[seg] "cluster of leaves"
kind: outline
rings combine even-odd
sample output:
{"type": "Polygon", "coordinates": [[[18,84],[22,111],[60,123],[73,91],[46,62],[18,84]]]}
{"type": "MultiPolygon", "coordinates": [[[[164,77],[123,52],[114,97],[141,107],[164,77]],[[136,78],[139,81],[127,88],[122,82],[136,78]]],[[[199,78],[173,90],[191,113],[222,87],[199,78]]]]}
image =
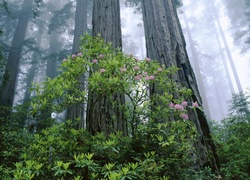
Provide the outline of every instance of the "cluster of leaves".
{"type": "Polygon", "coordinates": [[[221,163],[221,175],[227,179],[249,179],[250,175],[250,140],[249,136],[250,128],[250,115],[249,104],[250,106],[249,98],[246,94],[240,93],[238,94],[234,94],[230,102],[230,106],[229,108],[231,112],[229,118],[223,120],[220,124],[213,122],[212,129],[214,137],[217,143],[217,151],[218,151],[221,163]]]}
{"type": "MultiPolygon", "coordinates": [[[[74,125],[70,120],[65,123],[61,123],[44,130],[39,134],[32,135],[32,142],[23,150],[23,154],[19,157],[21,160],[15,163],[15,167],[9,168],[2,166],[1,176],[7,179],[76,179],[133,179],[170,179],[184,176],[192,172],[189,168],[194,161],[190,156],[190,151],[194,151],[192,145],[196,138],[196,133],[194,125],[188,121],[178,121],[159,124],[155,125],[151,124],[140,126],[136,137],[123,137],[122,133],[111,134],[107,137],[102,133],[92,136],[84,129],[75,130],[74,125]]],[[[15,152],[9,151],[13,156],[15,152]]],[[[25,137],[16,138],[20,140],[25,137]]]]}

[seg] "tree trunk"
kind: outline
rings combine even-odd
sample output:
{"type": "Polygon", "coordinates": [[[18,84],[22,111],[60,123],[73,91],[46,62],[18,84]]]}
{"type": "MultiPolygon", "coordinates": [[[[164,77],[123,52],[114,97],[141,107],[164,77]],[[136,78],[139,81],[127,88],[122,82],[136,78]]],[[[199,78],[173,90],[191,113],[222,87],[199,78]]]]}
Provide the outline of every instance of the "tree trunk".
{"type": "MultiPolygon", "coordinates": [[[[120,131],[127,135],[127,125],[124,117],[125,117],[121,106],[125,104],[125,95],[117,93],[112,95],[112,97],[105,96],[101,96],[95,93],[90,91],[89,94],[88,104],[87,111],[87,118],[86,122],[87,124],[87,128],[92,135],[98,132],[103,132],[107,135],[113,132],[120,131]],[[116,105],[114,105],[110,102],[116,102],[116,105]]],[[[100,34],[106,43],[111,42],[114,48],[122,47],[121,35],[120,12],[119,0],[94,0],[93,13],[93,17],[92,21],[93,25],[93,36],[100,34]]]]}
{"type": "Polygon", "coordinates": [[[47,61],[46,72],[46,77],[53,78],[56,76],[56,65],[57,57],[56,53],[58,53],[59,49],[58,47],[60,47],[58,40],[58,33],[55,29],[55,31],[51,32],[50,36],[49,47],[49,56],[50,56],[47,61]]]}
{"type": "Polygon", "coordinates": [[[218,25],[219,31],[221,35],[223,42],[225,46],[226,53],[228,57],[229,61],[230,64],[232,69],[233,75],[234,76],[238,91],[240,92],[244,92],[243,91],[238,75],[233,59],[229,48],[228,45],[227,41],[222,28],[219,18],[213,3],[214,2],[210,1],[213,12],[214,10],[215,19],[218,25]]]}
{"type": "MultiPolygon", "coordinates": [[[[201,106],[202,102],[198,89],[194,73],[190,64],[185,47],[186,46],[183,34],[177,14],[175,5],[174,4],[174,0],[142,0],[142,5],[143,15],[145,34],[147,54],[149,58],[158,60],[162,65],[163,63],[166,67],[175,66],[180,69],[177,75],[172,78],[183,86],[187,87],[193,91],[192,101],[197,101],[201,106]]],[[[196,111],[190,109],[189,114],[190,120],[194,122],[200,135],[198,142],[195,145],[196,150],[197,162],[194,166],[200,167],[210,165],[213,170],[216,171],[218,170],[219,162],[216,152],[215,146],[211,136],[209,127],[206,118],[204,114],[201,110],[197,109],[196,111]]],[[[157,93],[157,87],[151,87],[150,93],[152,94],[157,93]]]]}
{"type": "MultiPolygon", "coordinates": [[[[74,36],[72,52],[75,53],[79,51],[80,47],[80,40],[81,42],[80,36],[81,36],[85,33],[83,32],[87,32],[87,0],[77,0],[75,16],[75,25],[74,36]]],[[[79,120],[78,127],[79,129],[84,127],[85,125],[85,107],[84,103],[82,104],[78,104],[71,106],[67,108],[66,117],[66,119],[70,119],[74,120],[75,119],[80,118],[79,120]]],[[[81,90],[85,89],[85,79],[84,74],[79,80],[81,90]]]]}
{"type": "Polygon", "coordinates": [[[103,39],[104,39],[106,43],[111,42],[114,48],[121,48],[122,46],[121,33],[120,12],[120,5],[119,0],[104,0],[106,1],[98,0],[94,0],[93,11],[92,23],[93,27],[93,36],[97,36],[99,33],[103,39]]]}
{"type": "Polygon", "coordinates": [[[191,32],[189,26],[187,18],[185,12],[183,12],[183,14],[185,25],[187,32],[188,41],[190,46],[192,57],[194,70],[196,74],[198,86],[200,91],[201,96],[203,97],[203,101],[202,105],[204,108],[205,113],[208,118],[212,120],[211,115],[208,103],[206,96],[205,87],[203,79],[203,75],[201,73],[201,69],[199,64],[199,60],[197,56],[196,50],[194,44],[191,32]]]}
{"type": "Polygon", "coordinates": [[[81,36],[85,33],[83,32],[87,32],[87,7],[88,1],[86,0],[77,0],[75,16],[75,23],[74,36],[72,52],[74,53],[78,51],[79,51],[80,43],[81,41],[80,36],[81,36]]]}
{"type": "Polygon", "coordinates": [[[219,49],[221,57],[223,61],[223,63],[225,70],[227,78],[231,92],[231,93],[235,93],[235,91],[233,85],[232,78],[231,80],[230,74],[227,63],[224,53],[224,49],[222,47],[221,43],[219,39],[219,36],[216,29],[214,22],[212,22],[213,26],[214,34],[215,34],[216,40],[218,44],[219,49]]]}
{"type": "MultiPolygon", "coordinates": [[[[29,19],[32,13],[32,8],[33,0],[25,0],[23,3],[22,7],[22,11],[20,17],[18,18],[18,22],[12,42],[11,47],[7,61],[7,64],[5,73],[3,79],[2,86],[0,89],[1,91],[0,106],[11,107],[12,107],[14,100],[15,92],[15,88],[18,75],[19,63],[20,58],[22,50],[22,46],[24,41],[25,36],[27,27],[28,25],[29,19]]],[[[12,112],[8,111],[7,111],[5,115],[8,116],[12,112]]]]}
{"type": "MultiPolygon", "coordinates": [[[[30,90],[32,83],[34,80],[36,74],[37,66],[38,62],[34,61],[36,62],[33,61],[31,66],[28,72],[27,78],[27,82],[25,91],[24,96],[24,103],[30,101],[31,92],[30,90]]],[[[40,30],[38,35],[37,36],[37,40],[36,45],[39,49],[41,45],[42,36],[42,32],[40,30]]],[[[37,54],[34,53],[32,57],[32,60],[36,60],[38,59],[34,56],[37,54]]]]}

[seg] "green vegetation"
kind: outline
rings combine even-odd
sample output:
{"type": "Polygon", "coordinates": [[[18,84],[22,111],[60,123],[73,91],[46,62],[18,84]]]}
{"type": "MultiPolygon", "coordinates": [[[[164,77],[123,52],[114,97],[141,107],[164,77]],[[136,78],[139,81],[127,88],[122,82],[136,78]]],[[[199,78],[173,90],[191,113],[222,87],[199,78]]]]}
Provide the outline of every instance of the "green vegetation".
{"type": "MultiPolygon", "coordinates": [[[[60,73],[55,79],[48,79],[41,85],[34,85],[32,90],[37,94],[31,101],[31,107],[17,107],[10,118],[1,118],[0,177],[5,180],[14,179],[18,180],[43,179],[72,179],[76,180],[85,179],[121,180],[134,179],[157,179],[161,180],[174,179],[203,179],[201,180],[221,178],[213,174],[209,168],[197,169],[193,166],[196,162],[194,145],[198,136],[195,125],[188,118],[188,111],[195,111],[198,106],[196,102],[188,102],[184,100],[191,96],[190,90],[181,87],[169,78],[177,72],[176,67],[168,68],[162,67],[155,61],[148,58],[144,60],[138,60],[132,56],[127,56],[105,44],[102,39],[86,36],[82,39],[83,43],[81,52],[64,59],[61,65],[60,73]],[[126,115],[128,136],[125,136],[123,132],[101,132],[91,135],[86,128],[76,129],[78,121],[66,120],[62,122],[46,116],[53,112],[61,113],[69,106],[87,102],[86,95],[90,89],[100,96],[112,97],[112,93],[124,93],[127,97],[127,103],[123,108],[126,115]],[[154,97],[150,97],[148,91],[151,83],[157,83],[159,94],[154,97]],[[84,76],[87,81],[86,89],[80,90],[79,78],[84,76]],[[173,93],[178,93],[180,98],[175,100],[173,93]]],[[[225,179],[248,179],[250,170],[249,133],[249,105],[248,98],[243,94],[233,96],[230,119],[223,120],[223,124],[212,123],[213,134],[218,146],[218,150],[221,160],[221,176],[225,179]]],[[[114,108],[117,102],[113,102],[114,108]]],[[[113,122],[117,121],[113,118],[113,122]]]]}
{"type": "Polygon", "coordinates": [[[215,139],[217,143],[217,151],[218,151],[221,163],[221,172],[222,176],[226,179],[250,179],[250,139],[249,135],[250,129],[250,112],[249,107],[250,103],[249,100],[249,96],[242,93],[234,94],[230,103],[230,114],[229,118],[222,120],[221,124],[213,123],[212,128],[215,139]]]}

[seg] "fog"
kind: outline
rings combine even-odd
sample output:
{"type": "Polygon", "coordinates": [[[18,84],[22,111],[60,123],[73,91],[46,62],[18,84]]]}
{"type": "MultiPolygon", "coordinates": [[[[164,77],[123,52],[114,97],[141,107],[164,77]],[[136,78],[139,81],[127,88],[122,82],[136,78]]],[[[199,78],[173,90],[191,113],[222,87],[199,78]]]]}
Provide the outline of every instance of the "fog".
{"type": "MultiPolygon", "coordinates": [[[[204,110],[208,118],[219,121],[227,117],[228,113],[228,101],[230,100],[232,93],[237,93],[240,91],[249,92],[250,83],[249,78],[249,52],[246,47],[239,43],[235,37],[235,23],[229,13],[229,5],[226,6],[223,1],[216,0],[212,2],[205,0],[183,0],[183,5],[177,9],[186,41],[186,45],[189,58],[195,72],[203,102],[204,110]]],[[[74,21],[74,14],[76,6],[75,1],[58,0],[47,0],[37,6],[38,11],[35,17],[29,22],[25,39],[31,43],[22,48],[22,60],[19,68],[20,72],[18,79],[17,92],[15,98],[15,104],[21,103],[25,95],[25,89],[28,77],[28,72],[35,68],[36,74],[33,81],[40,83],[44,80],[45,76],[52,77],[56,76],[50,73],[57,69],[63,59],[72,53],[71,50],[73,41],[74,21]],[[30,48],[37,50],[35,54],[29,53],[30,48]],[[48,60],[53,58],[53,62],[48,60]],[[32,67],[33,63],[37,67],[32,67]]],[[[125,6],[131,4],[122,0],[120,4],[123,50],[127,54],[132,54],[140,59],[146,58],[145,40],[142,17],[139,6],[125,6]]],[[[10,21],[11,17],[5,14],[1,24],[4,28],[5,33],[1,38],[3,45],[7,50],[11,40],[11,36],[14,32],[15,22],[10,21]]],[[[19,1],[9,0],[9,11],[12,17],[17,16],[16,11],[21,9],[21,5],[19,1]]],[[[88,31],[91,32],[91,23],[92,3],[88,4],[88,31]]],[[[243,29],[248,27],[242,27],[243,29]]]]}
{"type": "MultiPolygon", "coordinates": [[[[233,43],[232,31],[229,30],[234,26],[229,22],[223,2],[217,1],[214,2],[215,12],[209,10],[211,4],[203,0],[200,1],[184,0],[182,7],[178,8],[178,12],[187,45],[188,54],[196,75],[196,79],[201,78],[203,85],[198,81],[199,89],[204,88],[204,94],[201,93],[203,101],[207,101],[208,105],[208,108],[204,106],[204,111],[208,117],[214,120],[219,121],[227,117],[228,113],[228,101],[230,100],[232,93],[237,93],[242,89],[238,89],[236,80],[233,73],[232,65],[234,64],[240,85],[244,92],[249,92],[250,83],[249,78],[249,52],[241,53],[241,49],[233,43]],[[222,35],[219,29],[215,16],[218,16],[222,29],[221,29],[226,41],[223,43],[222,35]],[[199,57],[195,60],[199,65],[199,69],[194,69],[194,57],[191,56],[195,56],[199,57]],[[227,54],[225,47],[228,46],[230,54],[227,54]],[[230,64],[230,60],[228,56],[231,56],[233,64],[230,64]],[[194,54],[192,54],[192,44],[194,47],[194,54]],[[190,37],[188,37],[188,31],[190,31],[190,37]],[[186,15],[186,23],[184,17],[186,15]],[[211,27],[213,23],[214,29],[211,27]]],[[[140,58],[146,57],[145,43],[144,36],[142,16],[136,7],[125,7],[121,5],[122,28],[124,49],[122,50],[126,53],[131,53],[140,58]],[[128,38],[130,43],[128,46],[128,38]],[[138,50],[135,53],[135,48],[138,50]]]]}

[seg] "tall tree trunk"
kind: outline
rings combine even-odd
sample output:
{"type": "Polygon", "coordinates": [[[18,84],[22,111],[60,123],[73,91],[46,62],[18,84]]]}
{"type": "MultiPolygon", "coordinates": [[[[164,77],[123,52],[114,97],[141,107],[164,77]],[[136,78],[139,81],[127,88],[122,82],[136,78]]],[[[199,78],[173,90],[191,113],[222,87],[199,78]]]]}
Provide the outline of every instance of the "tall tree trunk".
{"type": "Polygon", "coordinates": [[[98,0],[94,0],[93,9],[93,15],[92,19],[93,29],[93,36],[97,36],[99,33],[103,39],[104,39],[106,43],[111,42],[114,48],[122,47],[121,33],[120,12],[120,5],[119,0],[104,0],[106,1],[98,0]]]}
{"type": "Polygon", "coordinates": [[[219,39],[219,35],[218,34],[214,23],[212,21],[215,37],[216,37],[216,41],[217,41],[221,57],[223,61],[223,63],[225,70],[226,74],[230,89],[231,93],[235,93],[235,91],[233,85],[232,79],[231,79],[227,63],[224,53],[224,49],[222,47],[221,43],[219,39]]]}
{"type": "MultiPolygon", "coordinates": [[[[18,75],[19,63],[22,50],[22,46],[24,41],[25,36],[27,27],[28,25],[29,19],[32,13],[32,8],[33,0],[24,0],[22,7],[22,11],[20,17],[18,18],[18,22],[12,42],[11,47],[7,61],[6,71],[5,72],[1,88],[0,89],[1,93],[0,102],[0,106],[11,107],[12,107],[14,100],[15,92],[15,88],[18,75]]],[[[8,111],[2,116],[8,116],[12,112],[8,111]]]]}
{"type": "MultiPolygon", "coordinates": [[[[145,34],[147,54],[149,58],[158,60],[162,65],[163,63],[166,67],[175,66],[180,68],[177,75],[173,78],[179,83],[183,86],[190,88],[193,92],[192,101],[197,101],[201,106],[202,102],[198,89],[194,73],[190,64],[185,47],[186,46],[183,34],[177,14],[175,5],[174,4],[174,0],[142,0],[142,5],[143,15],[145,34]]],[[[196,111],[192,110],[189,111],[190,120],[194,122],[200,135],[198,142],[195,144],[197,159],[197,164],[193,165],[199,167],[203,166],[210,165],[213,170],[216,171],[218,170],[219,162],[214,143],[211,136],[209,127],[206,118],[204,114],[201,110],[197,109],[196,111]]],[[[150,93],[153,94],[158,92],[157,87],[150,87],[150,93]]]]}
{"type": "MultiPolygon", "coordinates": [[[[80,42],[81,41],[80,36],[81,36],[85,33],[83,32],[87,32],[87,0],[77,0],[75,16],[75,25],[74,36],[72,52],[74,53],[80,50],[80,42]]],[[[79,118],[78,128],[83,128],[85,125],[85,107],[84,103],[82,104],[78,104],[71,106],[67,108],[66,117],[66,119],[71,119],[73,120],[79,118]]],[[[85,89],[85,81],[84,74],[79,80],[81,90],[85,89]]]]}
{"type": "MultiPolygon", "coordinates": [[[[37,68],[37,66],[38,62],[34,61],[36,62],[32,62],[32,64],[28,72],[27,79],[27,83],[24,95],[24,103],[30,101],[31,92],[30,90],[32,83],[34,80],[37,68]]],[[[38,33],[37,37],[36,45],[39,49],[41,45],[42,35],[43,35],[41,31],[39,31],[39,35],[38,33]]],[[[32,57],[32,60],[37,60],[35,52],[32,57]]]]}
{"type": "Polygon", "coordinates": [[[81,36],[85,33],[83,32],[87,32],[87,9],[88,1],[86,0],[77,0],[76,6],[75,19],[75,25],[74,34],[73,45],[72,52],[74,53],[78,51],[79,51],[80,43],[81,41],[80,36],[81,36]]]}
{"type": "Polygon", "coordinates": [[[211,114],[209,108],[208,102],[206,96],[205,87],[203,79],[203,74],[202,76],[200,67],[199,63],[199,60],[197,56],[196,50],[194,44],[191,32],[189,26],[187,18],[185,12],[183,12],[183,14],[185,25],[187,32],[188,41],[190,45],[191,52],[193,60],[193,64],[197,79],[198,86],[202,97],[203,97],[203,100],[202,105],[204,108],[205,113],[210,120],[211,118],[211,114]]]}
{"type": "Polygon", "coordinates": [[[214,13],[216,22],[217,22],[220,34],[221,34],[222,39],[225,46],[226,53],[228,57],[229,61],[230,64],[232,69],[233,75],[234,76],[238,91],[241,92],[243,91],[238,75],[233,59],[229,48],[228,45],[225,35],[222,28],[221,23],[220,21],[215,7],[213,1],[210,1],[212,9],[214,13]]]}
{"type": "Polygon", "coordinates": [[[56,64],[57,58],[56,53],[58,53],[59,49],[58,47],[60,47],[59,44],[58,39],[59,35],[58,37],[58,33],[55,29],[55,31],[51,32],[50,36],[49,47],[49,56],[50,56],[47,61],[46,72],[46,76],[50,78],[54,78],[56,75],[56,64]]]}
{"type": "MultiPolygon", "coordinates": [[[[117,93],[112,95],[112,97],[104,96],[99,96],[94,92],[90,91],[89,94],[86,124],[87,122],[87,128],[92,135],[98,132],[104,132],[106,135],[118,131],[122,131],[126,136],[127,132],[127,127],[123,112],[122,107],[125,103],[125,98],[124,94],[117,93]],[[111,102],[116,102],[115,108],[111,102]]],[[[93,16],[92,20],[93,26],[93,36],[100,34],[106,43],[111,42],[114,48],[122,47],[121,35],[120,12],[119,0],[94,0],[93,11],[93,16]]]]}

